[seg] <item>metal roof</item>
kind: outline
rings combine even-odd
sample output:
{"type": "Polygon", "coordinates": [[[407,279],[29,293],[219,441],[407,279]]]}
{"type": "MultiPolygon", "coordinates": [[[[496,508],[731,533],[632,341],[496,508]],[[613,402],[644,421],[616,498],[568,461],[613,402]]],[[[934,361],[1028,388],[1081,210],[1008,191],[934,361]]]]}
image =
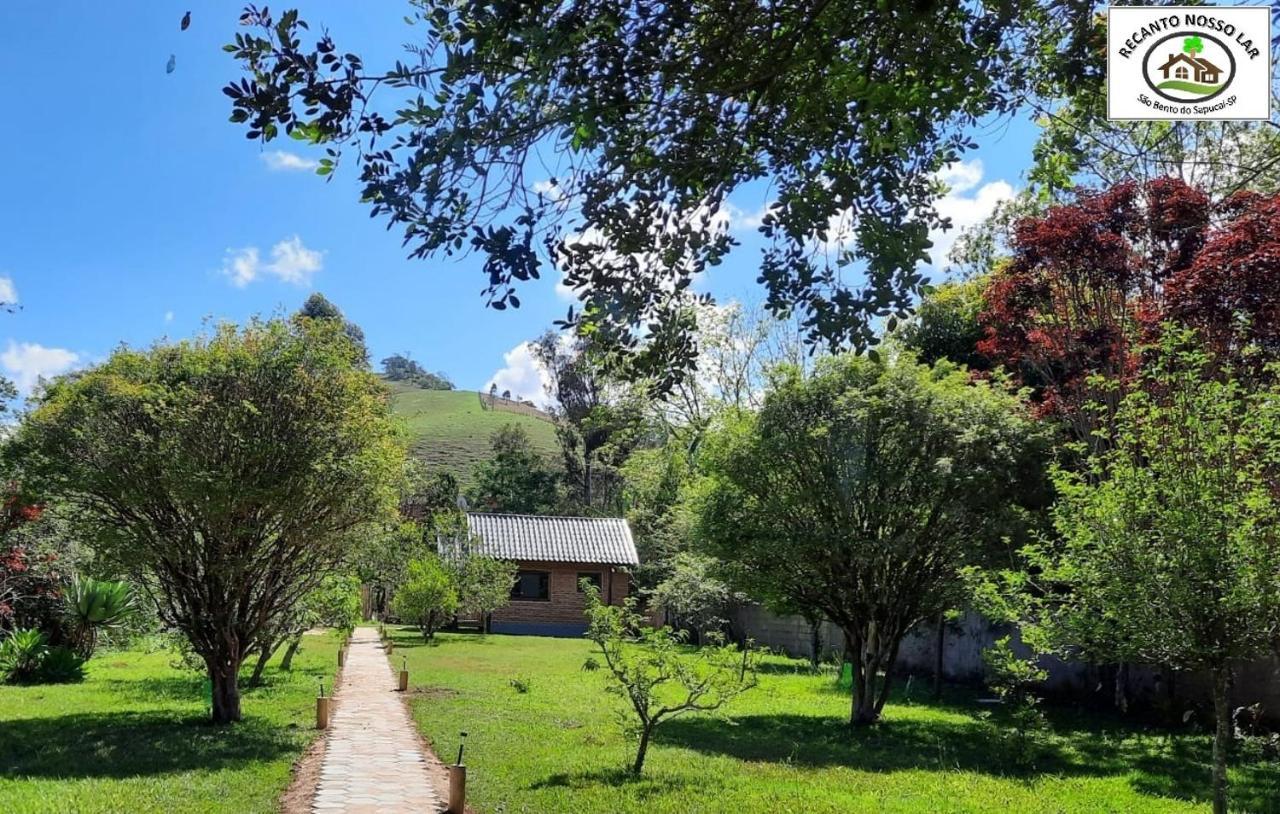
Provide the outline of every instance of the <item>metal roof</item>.
{"type": "Polygon", "coordinates": [[[474,513],[466,514],[469,531],[475,540],[472,550],[477,553],[501,559],[532,561],[590,563],[638,566],[638,557],[628,522],[623,518],[596,518],[474,513]]]}

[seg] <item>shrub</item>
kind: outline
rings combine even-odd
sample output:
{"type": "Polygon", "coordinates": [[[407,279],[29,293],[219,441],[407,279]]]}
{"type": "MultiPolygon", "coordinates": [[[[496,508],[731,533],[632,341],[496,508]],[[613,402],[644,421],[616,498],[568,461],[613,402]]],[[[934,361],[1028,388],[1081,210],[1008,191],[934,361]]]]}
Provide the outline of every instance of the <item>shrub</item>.
{"type": "Polygon", "coordinates": [[[21,629],[15,631],[0,644],[0,673],[7,682],[22,683],[34,681],[43,662],[49,651],[46,634],[34,629],[21,629]]]}
{"type": "Polygon", "coordinates": [[[78,682],[84,679],[84,667],[86,660],[73,650],[67,647],[58,646],[48,650],[38,669],[36,679],[42,683],[69,683],[78,682]]]}
{"type": "Polygon", "coordinates": [[[120,627],[135,613],[136,602],[132,589],[126,582],[101,580],[77,577],[72,581],[67,597],[72,630],[71,635],[76,651],[82,659],[90,658],[96,646],[99,632],[120,627]]]}
{"type": "Polygon", "coordinates": [[[1012,649],[1009,636],[1005,636],[982,653],[987,670],[987,683],[995,694],[1006,706],[1011,724],[1007,739],[1013,761],[1020,766],[1033,765],[1039,748],[1039,737],[1048,724],[1039,706],[1040,699],[1032,690],[1033,686],[1045,680],[1048,672],[1038,666],[1036,660],[1020,658],[1012,649]]]}
{"type": "Polygon", "coordinates": [[[393,610],[402,621],[417,625],[426,640],[431,640],[437,627],[458,609],[459,599],[455,580],[436,554],[409,562],[407,578],[397,591],[393,599],[393,610]]]}
{"type": "Polygon", "coordinates": [[[637,751],[630,770],[637,776],[641,773],[653,732],[662,721],[690,712],[713,712],[757,684],[756,665],[757,654],[750,641],[743,649],[723,644],[719,635],[708,636],[714,643],[690,653],[681,652],[683,637],[666,626],[656,630],[645,626],[632,597],[625,599],[623,607],[604,603],[597,588],[584,580],[589,626],[587,637],[598,646],[600,660],[590,656],[582,667],[588,671],[607,669],[609,692],[627,700],[631,710],[619,712],[625,733],[638,739],[637,751]]]}

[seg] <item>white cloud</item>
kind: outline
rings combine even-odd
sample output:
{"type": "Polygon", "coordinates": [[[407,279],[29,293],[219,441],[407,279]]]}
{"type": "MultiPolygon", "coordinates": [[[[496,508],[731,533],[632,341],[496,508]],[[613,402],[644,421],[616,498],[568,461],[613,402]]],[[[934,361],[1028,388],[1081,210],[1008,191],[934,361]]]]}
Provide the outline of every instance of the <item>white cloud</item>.
{"type": "Polygon", "coordinates": [[[164,323],[172,323],[174,319],[174,312],[171,310],[165,312],[164,317],[164,323]]]}
{"type": "Polygon", "coordinates": [[[730,226],[734,230],[757,230],[763,223],[763,219],[770,211],[776,207],[777,201],[768,201],[760,206],[756,211],[752,212],[745,211],[732,204],[725,204],[731,216],[730,226]]]}
{"type": "Polygon", "coordinates": [[[49,378],[66,372],[74,368],[81,362],[81,358],[77,353],[61,348],[49,348],[36,343],[18,343],[11,339],[5,351],[0,354],[0,364],[14,381],[20,393],[24,395],[29,394],[42,378],[49,378]]]}
{"type": "Polygon", "coordinates": [[[308,286],[313,275],[323,268],[323,252],[306,248],[299,236],[295,235],[272,246],[270,262],[263,263],[257,246],[238,249],[228,249],[224,258],[222,272],[234,286],[243,288],[263,275],[273,276],[282,281],[301,286],[308,286]]]}
{"type": "Polygon", "coordinates": [[[937,174],[938,180],[948,186],[951,192],[965,192],[975,187],[982,179],[984,172],[982,161],[976,159],[972,161],[958,161],[947,166],[937,174]]]}
{"type": "Polygon", "coordinates": [[[260,153],[260,158],[270,171],[308,171],[316,169],[319,165],[317,161],[288,152],[280,150],[260,153]]]}
{"type": "Polygon", "coordinates": [[[305,247],[299,237],[296,235],[291,238],[277,243],[272,249],[272,262],[264,267],[266,271],[284,281],[299,285],[308,285],[311,277],[323,267],[322,253],[305,247]]]}
{"type": "Polygon", "coordinates": [[[543,408],[547,407],[550,401],[547,389],[550,383],[550,378],[545,369],[535,356],[531,342],[523,342],[504,354],[505,366],[498,370],[485,384],[482,391],[487,393],[492,386],[496,385],[498,394],[509,390],[514,398],[526,399],[543,408]]]}
{"type": "Polygon", "coordinates": [[[16,305],[19,301],[18,293],[15,285],[12,279],[7,276],[0,276],[0,304],[11,305],[16,305]]]}
{"type": "Polygon", "coordinates": [[[956,162],[939,173],[939,179],[952,188],[937,202],[938,215],[951,218],[951,228],[945,232],[938,230],[931,231],[930,238],[934,245],[930,252],[933,268],[944,268],[947,264],[947,258],[957,239],[962,233],[986,220],[1001,202],[1012,199],[1016,194],[1014,188],[1003,179],[981,184],[985,169],[980,159],[969,161],[956,162]]]}
{"type": "Polygon", "coordinates": [[[258,277],[260,264],[259,251],[255,246],[241,249],[228,249],[224,258],[222,272],[231,279],[232,284],[237,287],[244,287],[258,277]]]}

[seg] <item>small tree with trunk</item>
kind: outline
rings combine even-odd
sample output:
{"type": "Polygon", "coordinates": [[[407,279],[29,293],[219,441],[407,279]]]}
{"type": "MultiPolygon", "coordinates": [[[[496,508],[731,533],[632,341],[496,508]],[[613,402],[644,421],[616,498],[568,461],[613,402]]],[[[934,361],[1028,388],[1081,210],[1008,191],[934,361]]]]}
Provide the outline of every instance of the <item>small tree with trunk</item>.
{"type": "Polygon", "coordinates": [[[1037,481],[1041,433],[1020,398],[995,384],[973,380],[965,371],[945,361],[926,367],[904,353],[882,362],[852,355],[824,360],[810,378],[791,368],[779,371],[759,413],[731,415],[709,434],[701,453],[702,478],[689,491],[698,540],[728,564],[728,573],[751,595],[816,620],[826,618],[841,628],[855,678],[850,723],[867,724],[877,721],[890,692],[890,675],[902,638],[913,628],[964,601],[961,569],[984,558],[993,538],[1005,534],[1017,518],[1017,502],[1032,495],[1037,481]]]}
{"type": "Polygon", "coordinates": [[[1091,659],[1160,664],[1210,673],[1215,721],[1213,787],[1215,813],[1227,812],[1227,758],[1233,731],[1228,695],[1232,663],[1267,656],[1280,633],[1280,386],[1249,388],[1229,369],[1214,374],[1210,357],[1189,342],[1187,334],[1170,329],[1138,384],[1119,404],[1106,449],[1091,456],[1085,472],[1057,471],[1055,481],[1060,497],[1053,515],[1060,542],[1027,549],[1029,575],[1013,578],[1036,590],[1025,593],[1031,623],[1023,635],[1044,649],[1091,659]]]}
{"type": "Polygon", "coordinates": [[[406,580],[398,589],[392,600],[392,609],[402,621],[416,625],[422,633],[424,640],[430,641],[439,625],[449,618],[457,611],[459,604],[458,586],[454,576],[437,555],[432,554],[409,563],[406,580]]]}
{"type": "MultiPolygon", "coordinates": [[[[688,653],[681,636],[666,627],[655,629],[645,626],[631,596],[621,606],[604,603],[596,586],[584,579],[581,584],[585,594],[589,621],[588,638],[596,644],[609,678],[608,691],[627,700],[629,709],[620,713],[624,730],[638,739],[637,752],[631,767],[633,774],[641,774],[654,729],[662,722],[689,712],[714,712],[756,684],[756,653],[751,642],[741,648],[718,641],[688,653]]],[[[599,669],[601,665],[593,656],[583,666],[589,670],[599,669]]]]}
{"type": "Polygon", "coordinates": [[[71,503],[97,553],[127,574],[155,604],[163,621],[183,634],[207,668],[212,687],[212,719],[220,724],[241,719],[238,673],[245,657],[345,556],[354,530],[395,510],[396,482],[403,472],[403,457],[381,384],[361,367],[360,351],[334,319],[255,320],[242,329],[227,324],[197,339],[140,350],[121,348],[98,367],[51,384],[8,448],[32,490],[71,503]]]}

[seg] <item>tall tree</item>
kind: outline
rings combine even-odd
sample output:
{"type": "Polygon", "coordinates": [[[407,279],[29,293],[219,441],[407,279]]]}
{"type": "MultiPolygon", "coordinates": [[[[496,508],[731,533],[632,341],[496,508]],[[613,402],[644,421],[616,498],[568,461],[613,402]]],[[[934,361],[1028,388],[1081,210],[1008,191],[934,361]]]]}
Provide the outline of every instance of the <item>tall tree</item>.
{"type": "Polygon", "coordinates": [[[468,499],[474,507],[483,511],[528,514],[550,514],[555,512],[559,502],[558,474],[549,467],[543,457],[533,446],[527,432],[517,424],[506,424],[491,436],[491,457],[476,467],[473,484],[467,491],[468,499]]]}
{"type": "Polygon", "coordinates": [[[249,6],[230,50],[245,74],[224,88],[248,138],[268,140],[287,134],[327,147],[318,172],[330,175],[349,148],[360,165],[364,200],[397,228],[415,258],[472,247],[484,255],[488,302],[496,308],[520,305],[515,287],[556,264],[583,304],[565,319],[610,348],[635,351],[660,384],[677,380],[695,353],[680,297],[700,271],[723,260],[735,244],[725,227],[731,193],[767,177],[778,196],[759,228],[765,241],[759,272],[775,314],[797,313],[812,343],[871,345],[876,317],[907,310],[924,279],[917,266],[929,251],[929,230],[948,223],[933,204],[942,191],[933,174],[971,146],[968,128],[984,116],[1016,108],[1034,73],[1060,69],[1075,75],[1077,22],[1091,11],[1089,4],[1008,0],[994,9],[950,2],[894,7],[870,0],[836,3],[814,0],[643,3],[632,0],[563,3],[542,1],[510,4],[425,2],[413,4],[408,20],[416,27],[408,59],[382,71],[340,48],[327,30],[312,34],[294,10],[276,16],[249,6]],[[857,239],[840,251],[814,251],[831,236],[833,221],[850,224],[857,239]],[[549,179],[524,177],[542,163],[543,152],[562,158],[549,179]],[[865,285],[852,287],[841,271],[850,264],[866,264],[865,285]]]}
{"type": "Polygon", "coordinates": [[[700,541],[727,562],[747,593],[813,617],[830,619],[843,631],[855,678],[850,723],[867,724],[878,720],[890,689],[890,674],[903,636],[917,625],[956,605],[962,598],[960,570],[976,561],[991,538],[1003,531],[1021,483],[1034,482],[1038,429],[1016,396],[944,362],[930,368],[903,354],[882,364],[863,357],[841,356],[820,363],[815,375],[806,380],[793,370],[780,373],[759,412],[728,420],[704,444],[701,459],[706,475],[694,494],[700,541]]]}
{"type": "Polygon", "coordinates": [[[618,511],[622,485],[619,469],[640,440],[645,428],[645,401],[638,387],[622,383],[612,376],[597,344],[586,340],[570,340],[566,335],[548,331],[534,343],[533,353],[551,381],[548,388],[564,465],[564,481],[568,491],[568,510],[587,513],[618,511]]]}
{"type": "Polygon", "coordinates": [[[154,602],[163,621],[183,633],[207,667],[212,686],[212,720],[223,724],[241,718],[238,672],[245,656],[346,554],[355,529],[392,513],[404,461],[381,385],[362,367],[357,350],[334,320],[302,319],[219,326],[211,335],[145,350],[119,349],[95,369],[52,383],[9,447],[34,489],[75,506],[97,553],[130,575],[154,602]]]}
{"type": "Polygon", "coordinates": [[[362,364],[367,365],[369,360],[364,331],[357,324],[345,318],[342,311],[322,294],[314,291],[307,299],[298,311],[296,316],[300,318],[323,320],[330,320],[341,325],[344,333],[357,349],[362,364]]]}
{"type": "MultiPolygon", "coordinates": [[[[1216,724],[1213,751],[1214,812],[1227,812],[1227,759],[1233,727],[1228,696],[1232,664],[1269,655],[1280,632],[1280,386],[1252,389],[1229,369],[1222,371],[1181,331],[1168,334],[1136,386],[1120,403],[1110,430],[1112,442],[1090,457],[1085,472],[1059,470],[1054,477],[1060,499],[1054,511],[1057,541],[1027,550],[1035,590],[1023,594],[1031,623],[1024,637],[1059,654],[1103,660],[1166,664],[1178,669],[1208,671],[1216,724]]],[[[1014,578],[1022,588],[1028,577],[1014,578]]]]}
{"type": "Polygon", "coordinates": [[[983,296],[986,305],[982,318],[987,333],[978,350],[1032,386],[1043,413],[1066,420],[1078,440],[1104,440],[1093,433],[1108,414],[1087,408],[1100,399],[1115,406],[1123,391],[1102,384],[1131,380],[1140,362],[1136,349],[1157,334],[1166,320],[1199,330],[1221,357],[1238,359],[1247,346],[1256,360],[1271,361],[1280,353],[1280,309],[1269,293],[1280,281],[1280,195],[1241,193],[1219,202],[1175,179],[1161,179],[1142,185],[1126,181],[1108,190],[1080,193],[1074,201],[1018,221],[1014,228],[1013,257],[990,275],[983,296]]]}

